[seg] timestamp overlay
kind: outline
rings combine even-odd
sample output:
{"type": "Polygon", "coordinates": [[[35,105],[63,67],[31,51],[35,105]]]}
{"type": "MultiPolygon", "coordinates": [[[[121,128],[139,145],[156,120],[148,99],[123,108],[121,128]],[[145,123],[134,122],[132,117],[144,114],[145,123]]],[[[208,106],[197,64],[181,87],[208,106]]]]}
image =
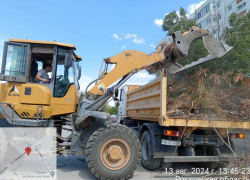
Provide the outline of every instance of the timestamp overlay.
{"type": "Polygon", "coordinates": [[[56,150],[56,128],[15,128],[0,128],[0,180],[4,179],[21,180],[40,180],[44,179],[49,180],[56,180],[57,176],[57,173],[56,169],[57,165],[56,150]]]}
{"type": "Polygon", "coordinates": [[[169,168],[165,169],[166,173],[166,179],[185,180],[250,180],[250,167],[244,168],[236,168],[238,167],[230,168],[220,168],[216,169],[202,168],[194,167],[196,168],[177,169],[179,168],[169,168]]]}

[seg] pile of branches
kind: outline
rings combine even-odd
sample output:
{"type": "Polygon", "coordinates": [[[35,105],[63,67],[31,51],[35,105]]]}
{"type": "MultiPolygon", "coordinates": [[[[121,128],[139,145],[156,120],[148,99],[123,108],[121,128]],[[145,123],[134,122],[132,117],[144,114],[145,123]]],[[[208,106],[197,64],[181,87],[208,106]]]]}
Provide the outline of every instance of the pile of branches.
{"type": "Polygon", "coordinates": [[[250,88],[249,79],[244,77],[243,73],[232,70],[226,72],[222,74],[214,73],[210,73],[208,69],[201,69],[194,74],[188,76],[182,77],[178,79],[170,76],[168,76],[168,90],[167,105],[168,115],[187,117],[187,116],[197,118],[221,119],[230,120],[244,120],[250,118],[250,88]]]}

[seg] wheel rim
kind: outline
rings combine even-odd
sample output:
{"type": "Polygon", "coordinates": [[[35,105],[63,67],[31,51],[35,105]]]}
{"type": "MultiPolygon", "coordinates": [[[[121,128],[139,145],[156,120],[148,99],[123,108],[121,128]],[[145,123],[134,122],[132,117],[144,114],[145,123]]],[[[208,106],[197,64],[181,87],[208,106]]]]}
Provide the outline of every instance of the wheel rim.
{"type": "Polygon", "coordinates": [[[144,160],[147,160],[149,155],[149,149],[148,142],[145,140],[143,140],[142,147],[142,155],[144,160]]]}
{"type": "Polygon", "coordinates": [[[103,165],[107,168],[111,170],[118,170],[122,168],[127,164],[129,160],[131,155],[131,151],[129,146],[127,142],[122,139],[118,138],[113,138],[103,144],[101,148],[100,155],[101,161],[103,165]]]}

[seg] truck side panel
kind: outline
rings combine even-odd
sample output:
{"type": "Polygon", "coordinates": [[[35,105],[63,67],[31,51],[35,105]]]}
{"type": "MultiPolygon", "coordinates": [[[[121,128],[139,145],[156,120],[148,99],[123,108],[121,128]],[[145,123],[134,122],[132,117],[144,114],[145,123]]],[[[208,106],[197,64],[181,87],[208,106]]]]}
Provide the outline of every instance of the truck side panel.
{"type": "Polygon", "coordinates": [[[164,120],[167,113],[167,73],[165,69],[161,73],[160,77],[156,80],[148,84],[128,93],[127,96],[127,114],[133,119],[143,120],[154,121],[158,122],[161,126],[169,126],[168,122],[164,120]]]}
{"type": "Polygon", "coordinates": [[[192,128],[190,132],[196,129],[200,129],[209,128],[209,129],[218,128],[223,131],[225,136],[225,129],[231,129],[229,128],[238,129],[250,129],[250,121],[227,121],[224,119],[206,119],[204,122],[204,119],[199,119],[192,117],[187,117],[187,115],[182,117],[177,117],[168,115],[167,110],[167,79],[166,72],[163,71],[160,78],[148,84],[127,93],[127,115],[132,119],[145,121],[149,121],[158,122],[159,125],[168,127],[173,126],[177,127],[182,130],[185,127],[192,128]],[[188,118],[188,123],[186,122],[188,118]]]}
{"type": "Polygon", "coordinates": [[[127,114],[127,92],[128,92],[132,91],[141,87],[141,85],[126,85],[124,86],[123,86],[120,92],[120,102],[118,112],[118,123],[122,123],[120,122],[124,120],[124,117],[125,119],[128,115],[127,114]]]}
{"type": "Polygon", "coordinates": [[[131,119],[145,120],[159,122],[160,125],[162,125],[163,118],[166,113],[166,105],[167,85],[168,84],[164,83],[166,76],[165,78],[161,78],[137,89],[128,93],[127,94],[127,113],[131,119]]]}

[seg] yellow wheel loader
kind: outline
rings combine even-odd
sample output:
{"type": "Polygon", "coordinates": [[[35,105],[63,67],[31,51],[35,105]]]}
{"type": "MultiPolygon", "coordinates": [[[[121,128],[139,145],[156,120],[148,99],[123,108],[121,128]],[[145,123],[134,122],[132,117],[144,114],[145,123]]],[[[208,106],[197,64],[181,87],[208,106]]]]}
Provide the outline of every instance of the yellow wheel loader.
{"type": "Polygon", "coordinates": [[[83,100],[78,105],[78,98],[77,91],[80,87],[78,81],[81,76],[81,69],[79,65],[81,57],[75,54],[76,47],[74,45],[56,42],[30,40],[12,39],[4,43],[4,47],[0,80],[3,81],[0,85],[0,127],[57,127],[57,154],[81,155],[85,155],[88,166],[91,171],[97,178],[104,179],[127,179],[131,177],[140,162],[142,153],[140,142],[136,134],[129,128],[123,125],[115,124],[111,124],[110,115],[104,112],[99,111],[106,101],[112,98],[116,99],[118,95],[118,89],[127,79],[140,70],[147,69],[149,73],[154,73],[165,68],[169,68],[173,72],[179,72],[210,60],[221,57],[232,48],[213,38],[208,31],[203,30],[193,27],[190,31],[183,34],[178,31],[173,34],[173,42],[168,44],[162,44],[154,53],[149,55],[143,52],[132,50],[128,50],[109,58],[104,59],[104,66],[98,78],[89,84],[95,83],[94,87],[88,91],[88,86],[85,92],[83,100]],[[189,44],[196,39],[202,39],[204,44],[210,55],[195,62],[189,65],[182,67],[178,62],[188,57],[189,44]],[[49,80],[45,83],[37,80],[37,72],[47,64],[52,64],[52,70],[49,74],[49,80]],[[69,125],[73,128],[70,137],[62,137],[61,133],[64,125],[69,125]],[[115,68],[108,72],[107,71],[109,64],[116,64],[115,68]],[[116,80],[120,80],[115,85],[111,86],[116,80]],[[63,142],[66,141],[67,145],[63,142]]]}

